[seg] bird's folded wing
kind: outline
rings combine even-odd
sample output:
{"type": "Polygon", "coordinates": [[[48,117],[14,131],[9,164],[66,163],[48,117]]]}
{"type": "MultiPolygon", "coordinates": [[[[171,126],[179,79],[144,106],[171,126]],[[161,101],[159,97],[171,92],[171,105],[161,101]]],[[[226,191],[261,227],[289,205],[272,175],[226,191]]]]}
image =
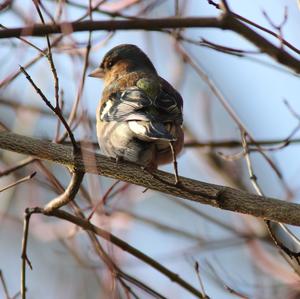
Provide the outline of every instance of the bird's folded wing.
{"type": "Polygon", "coordinates": [[[181,96],[167,81],[160,77],[160,84],[161,88],[159,96],[155,99],[154,104],[160,111],[162,111],[165,116],[169,118],[169,120],[174,122],[178,125],[182,125],[183,121],[183,117],[182,113],[183,107],[183,101],[181,96]]]}
{"type": "Polygon", "coordinates": [[[150,122],[131,120],[133,121],[128,121],[128,125],[132,132],[140,139],[147,141],[155,140],[170,141],[175,141],[178,139],[170,133],[162,122],[154,122],[150,121],[150,122]]]}
{"type": "Polygon", "coordinates": [[[173,141],[177,139],[166,129],[165,123],[174,121],[174,117],[165,110],[160,112],[160,107],[157,106],[157,101],[150,99],[144,91],[136,87],[126,89],[123,93],[111,95],[110,99],[106,102],[100,113],[101,120],[109,122],[110,121],[115,121],[119,122],[123,121],[127,121],[130,129],[134,132],[137,137],[146,140],[157,140],[157,139],[169,141],[173,141]]]}
{"type": "Polygon", "coordinates": [[[136,88],[128,88],[122,93],[116,93],[111,95],[109,100],[105,104],[100,112],[102,120],[107,121],[117,121],[140,120],[149,120],[146,115],[144,110],[152,105],[152,102],[143,91],[136,88]]]}

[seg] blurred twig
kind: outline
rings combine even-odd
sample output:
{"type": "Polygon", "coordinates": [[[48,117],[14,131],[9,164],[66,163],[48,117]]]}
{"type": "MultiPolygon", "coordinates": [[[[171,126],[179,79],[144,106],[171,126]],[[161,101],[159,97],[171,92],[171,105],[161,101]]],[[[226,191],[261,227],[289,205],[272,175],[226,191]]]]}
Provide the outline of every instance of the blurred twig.
{"type": "Polygon", "coordinates": [[[196,295],[199,298],[203,298],[202,294],[199,291],[182,279],[181,279],[179,275],[169,270],[159,263],[143,253],[122,240],[107,231],[95,226],[85,219],[78,217],[64,211],[60,210],[55,210],[50,213],[44,213],[43,209],[39,208],[35,208],[31,209],[27,209],[27,213],[32,214],[44,214],[48,216],[53,216],[67,221],[75,224],[79,226],[85,230],[89,231],[103,238],[124,250],[154,268],[161,273],[169,278],[175,283],[179,285],[185,289],[192,294],[196,295]]]}
{"type": "Polygon", "coordinates": [[[102,30],[153,30],[157,31],[166,28],[199,28],[203,27],[210,28],[219,28],[233,31],[239,34],[258,47],[262,51],[267,54],[280,63],[292,69],[297,73],[300,73],[300,61],[281,48],[274,45],[262,36],[229,13],[225,13],[217,17],[196,17],[178,18],[174,17],[170,18],[152,19],[111,20],[105,21],[95,21],[67,22],[63,23],[42,25],[36,24],[32,26],[0,30],[0,38],[7,38],[25,36],[39,36],[48,34],[61,33],[69,34],[74,32],[102,30]]]}
{"type": "Polygon", "coordinates": [[[0,171],[0,177],[8,175],[13,172],[28,165],[29,164],[33,163],[35,160],[35,158],[29,157],[20,161],[14,166],[8,168],[2,171],[0,171]]]}
{"type": "MultiPolygon", "coordinates": [[[[46,36],[48,51],[46,55],[47,58],[50,65],[50,68],[53,75],[54,81],[55,98],[56,102],[56,107],[59,107],[59,80],[56,69],[53,59],[51,42],[48,34],[46,34],[46,36]]],[[[43,24],[45,25],[45,23],[44,18],[41,11],[39,7],[39,0],[33,0],[33,2],[35,6],[39,16],[43,24]]]]}
{"type": "Polygon", "coordinates": [[[29,266],[32,270],[32,266],[30,261],[27,255],[27,247],[28,239],[29,225],[31,214],[30,212],[29,214],[27,209],[24,214],[23,236],[22,243],[22,252],[21,256],[22,260],[21,269],[21,295],[22,299],[26,299],[26,262],[29,266]]]}
{"type": "Polygon", "coordinates": [[[62,114],[59,106],[57,106],[58,102],[56,102],[56,106],[53,106],[50,101],[49,101],[41,90],[41,89],[37,87],[37,86],[32,79],[26,70],[21,66],[20,67],[21,72],[25,75],[27,79],[39,95],[44,102],[56,115],[61,121],[63,124],[65,128],[68,133],[71,140],[74,151],[77,151],[78,149],[77,144],[72,131],[71,130],[63,115],[62,114]]]}
{"type": "Polygon", "coordinates": [[[0,270],[0,280],[4,291],[5,297],[5,299],[10,299],[9,293],[8,290],[5,279],[4,280],[4,276],[2,270],[0,270]]]}
{"type": "Polygon", "coordinates": [[[212,273],[214,279],[218,281],[220,285],[224,287],[224,289],[228,291],[231,294],[239,298],[244,299],[248,299],[250,298],[246,295],[241,293],[241,292],[234,289],[226,283],[224,281],[222,277],[217,272],[213,266],[208,262],[206,262],[207,265],[212,273]]]}
{"type": "MultiPolygon", "coordinates": [[[[242,143],[240,140],[236,140],[231,140],[209,141],[203,142],[191,141],[185,142],[185,148],[201,148],[205,147],[214,148],[233,148],[242,147],[242,143]]],[[[285,145],[286,147],[286,139],[268,139],[264,140],[257,140],[254,142],[249,141],[247,145],[251,148],[249,149],[252,150],[251,146],[259,145],[262,146],[285,145]]],[[[291,144],[296,144],[300,143],[300,139],[289,139],[288,141],[288,145],[291,144]]],[[[263,150],[270,150],[273,148],[264,149],[263,147],[263,150]]]]}
{"type": "MultiPolygon", "coordinates": [[[[279,240],[272,226],[277,226],[283,229],[285,233],[294,243],[299,245],[300,241],[284,224],[280,223],[273,223],[273,222],[269,220],[265,220],[268,230],[272,239],[274,243],[277,247],[285,252],[292,260],[294,257],[300,266],[300,252],[297,252],[289,249],[284,243],[279,240]]],[[[257,194],[264,196],[264,194],[259,184],[258,183],[257,177],[254,172],[251,160],[247,142],[246,137],[246,132],[244,132],[241,128],[241,138],[243,146],[245,160],[246,162],[250,180],[257,194]]]]}
{"type": "MultiPolygon", "coordinates": [[[[97,238],[93,232],[87,231],[88,236],[93,248],[95,252],[104,263],[113,275],[112,279],[117,279],[124,288],[127,288],[127,291],[134,295],[134,293],[127,285],[123,280],[125,280],[129,282],[155,297],[155,298],[166,299],[161,295],[141,281],[121,270],[104,249],[100,242],[97,238]]],[[[41,166],[52,185],[54,187],[57,194],[64,192],[64,188],[57,179],[48,168],[44,166],[43,162],[40,162],[41,166]]],[[[85,219],[85,216],[77,204],[73,200],[70,205],[74,211],[77,217],[81,219],[85,219]]],[[[84,195],[88,195],[82,193],[85,199],[90,203],[90,199],[84,195]]],[[[82,184],[81,186],[82,190],[83,188],[82,184]]]]}
{"type": "Polygon", "coordinates": [[[0,189],[0,193],[15,186],[19,184],[27,181],[33,178],[36,174],[36,172],[33,172],[33,173],[16,181],[0,189]]]}
{"type": "MultiPolygon", "coordinates": [[[[286,46],[295,52],[295,53],[300,54],[300,50],[284,39],[282,37],[279,33],[276,33],[271,30],[256,23],[238,14],[231,11],[231,14],[236,18],[266,33],[278,39],[286,46]]],[[[212,5],[218,9],[220,9],[219,5],[214,1],[210,0],[208,0],[208,3],[212,5]]]]}

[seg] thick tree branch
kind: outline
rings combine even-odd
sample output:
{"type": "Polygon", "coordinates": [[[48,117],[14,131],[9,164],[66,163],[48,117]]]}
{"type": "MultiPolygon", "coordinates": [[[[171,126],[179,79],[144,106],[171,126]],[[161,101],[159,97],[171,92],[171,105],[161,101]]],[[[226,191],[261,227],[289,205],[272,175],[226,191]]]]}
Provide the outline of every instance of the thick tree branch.
{"type": "Polygon", "coordinates": [[[53,34],[57,33],[70,34],[74,32],[106,30],[110,31],[115,30],[160,30],[166,28],[175,28],[220,27],[221,22],[218,18],[212,17],[203,17],[199,18],[197,17],[181,18],[173,17],[175,18],[146,19],[118,20],[95,21],[67,22],[52,24],[35,24],[31,26],[6,29],[0,30],[0,38],[8,38],[24,36],[43,36],[47,34],[53,34]]]}
{"type": "Polygon", "coordinates": [[[286,66],[298,73],[300,73],[300,61],[281,48],[274,45],[247,25],[235,18],[234,14],[229,13],[225,13],[217,17],[194,17],[180,18],[176,17],[172,18],[141,19],[121,20],[95,21],[69,22],[42,25],[44,24],[36,24],[31,26],[7,29],[0,30],[0,38],[7,38],[25,36],[40,36],[57,33],[70,34],[74,32],[87,31],[106,30],[110,31],[115,30],[160,30],[169,28],[218,28],[232,31],[241,35],[265,53],[272,57],[281,64],[286,66]]]}
{"type": "Polygon", "coordinates": [[[33,156],[40,159],[52,161],[66,166],[73,170],[82,171],[101,175],[125,181],[164,193],[231,211],[247,214],[270,220],[300,226],[300,205],[283,201],[277,199],[264,197],[227,187],[202,182],[182,177],[179,179],[186,188],[176,187],[173,183],[174,179],[173,175],[160,171],[155,171],[155,177],[144,171],[138,166],[130,163],[122,162],[118,163],[104,156],[83,150],[80,155],[74,156],[72,147],[53,143],[28,137],[5,131],[0,132],[0,148],[19,153],[33,156]],[[203,196],[207,193],[207,197],[203,196]]]}

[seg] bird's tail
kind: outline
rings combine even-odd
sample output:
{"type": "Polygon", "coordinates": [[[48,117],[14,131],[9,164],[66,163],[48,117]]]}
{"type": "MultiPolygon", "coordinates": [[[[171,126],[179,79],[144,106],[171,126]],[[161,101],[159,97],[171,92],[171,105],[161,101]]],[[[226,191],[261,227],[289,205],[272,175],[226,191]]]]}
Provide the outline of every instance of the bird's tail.
{"type": "Polygon", "coordinates": [[[153,140],[174,141],[178,139],[172,135],[170,131],[170,126],[161,122],[149,121],[129,121],[129,127],[136,135],[139,139],[150,141],[153,140]]]}

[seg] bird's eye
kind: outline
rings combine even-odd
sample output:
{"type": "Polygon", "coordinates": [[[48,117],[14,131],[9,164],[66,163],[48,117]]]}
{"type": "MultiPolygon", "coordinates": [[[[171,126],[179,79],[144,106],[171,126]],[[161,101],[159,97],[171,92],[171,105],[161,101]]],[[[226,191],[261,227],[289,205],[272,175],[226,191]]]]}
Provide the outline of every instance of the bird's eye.
{"type": "Polygon", "coordinates": [[[113,65],[113,61],[109,61],[107,65],[108,68],[111,68],[113,65]]]}

